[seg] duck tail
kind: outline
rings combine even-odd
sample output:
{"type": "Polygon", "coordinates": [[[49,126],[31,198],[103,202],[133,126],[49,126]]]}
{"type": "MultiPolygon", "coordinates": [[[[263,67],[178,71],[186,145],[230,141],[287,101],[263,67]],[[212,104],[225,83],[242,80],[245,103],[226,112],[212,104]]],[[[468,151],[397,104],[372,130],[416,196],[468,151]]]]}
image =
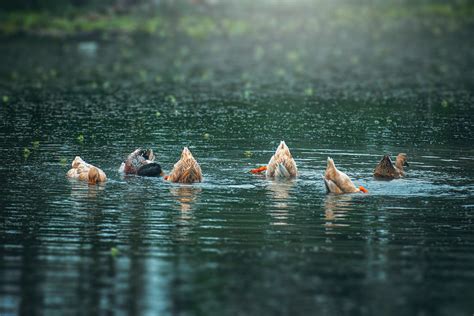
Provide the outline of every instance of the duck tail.
{"type": "Polygon", "coordinates": [[[290,178],[291,176],[289,172],[285,166],[281,163],[279,163],[275,171],[275,177],[280,178],[290,178]]]}
{"type": "Polygon", "coordinates": [[[326,190],[326,193],[330,193],[331,192],[330,189],[328,180],[327,180],[323,177],[324,182],[326,190]]]}
{"type": "Polygon", "coordinates": [[[98,183],[100,179],[100,175],[99,171],[96,167],[92,167],[89,169],[88,176],[88,180],[89,184],[94,185],[98,183]]]}
{"type": "Polygon", "coordinates": [[[187,148],[189,147],[184,147],[181,155],[182,158],[193,158],[193,157],[189,149],[187,148]]]}
{"type": "Polygon", "coordinates": [[[74,168],[77,168],[82,164],[84,163],[83,159],[79,156],[76,156],[71,165],[73,169],[74,168]]]}
{"type": "Polygon", "coordinates": [[[286,144],[285,141],[282,140],[276,151],[275,156],[280,158],[278,159],[280,159],[283,157],[287,157],[291,158],[292,156],[289,148],[286,144]]]}
{"type": "Polygon", "coordinates": [[[327,162],[327,166],[325,176],[326,179],[334,179],[336,176],[336,171],[337,171],[336,167],[332,158],[328,157],[327,162]]]}

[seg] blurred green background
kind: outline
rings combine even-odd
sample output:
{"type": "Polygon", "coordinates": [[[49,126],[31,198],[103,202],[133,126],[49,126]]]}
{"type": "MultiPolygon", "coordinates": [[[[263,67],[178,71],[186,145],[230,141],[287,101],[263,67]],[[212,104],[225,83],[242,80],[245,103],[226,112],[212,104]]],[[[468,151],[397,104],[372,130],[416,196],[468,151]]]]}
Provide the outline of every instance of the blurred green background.
{"type": "Polygon", "coordinates": [[[397,26],[401,23],[413,23],[418,20],[417,26],[428,29],[437,34],[458,29],[468,24],[472,24],[474,13],[473,1],[462,0],[452,1],[318,1],[299,0],[295,1],[247,1],[191,0],[106,0],[102,1],[92,0],[48,0],[44,1],[34,0],[7,0],[0,3],[0,33],[8,35],[22,33],[60,36],[81,34],[93,32],[114,33],[145,33],[163,36],[169,36],[171,31],[183,32],[191,36],[206,36],[218,34],[246,34],[268,30],[297,30],[302,22],[308,23],[311,28],[315,26],[331,28],[346,25],[361,27],[380,25],[384,29],[397,26]],[[303,21],[293,17],[305,18],[303,21]],[[276,17],[278,26],[273,21],[276,17]]]}

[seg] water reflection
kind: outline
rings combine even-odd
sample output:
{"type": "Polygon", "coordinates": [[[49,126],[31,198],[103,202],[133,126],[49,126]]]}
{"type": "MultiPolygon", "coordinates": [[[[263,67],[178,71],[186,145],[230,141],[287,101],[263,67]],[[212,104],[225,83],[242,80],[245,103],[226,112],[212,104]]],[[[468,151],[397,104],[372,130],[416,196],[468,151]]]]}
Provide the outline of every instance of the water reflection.
{"type": "Polygon", "coordinates": [[[86,42],[82,42],[78,43],[77,48],[79,53],[84,56],[87,57],[91,58],[95,58],[97,54],[98,47],[98,43],[94,41],[84,41],[86,42]]]}
{"type": "Polygon", "coordinates": [[[195,204],[202,190],[202,189],[197,187],[186,185],[175,187],[171,187],[170,190],[171,195],[176,198],[177,203],[174,208],[175,208],[180,212],[174,220],[176,226],[177,240],[182,242],[189,241],[189,236],[193,230],[194,214],[193,209],[194,211],[195,204]]]}
{"type": "Polygon", "coordinates": [[[175,197],[179,207],[178,209],[182,212],[182,219],[189,219],[190,217],[189,211],[192,211],[194,203],[195,203],[199,195],[202,190],[200,187],[187,186],[183,185],[178,187],[170,187],[170,193],[175,197]]]}
{"type": "Polygon", "coordinates": [[[288,181],[270,181],[266,188],[267,188],[269,197],[271,198],[272,211],[270,212],[271,216],[276,220],[272,222],[272,225],[288,225],[289,205],[290,194],[294,187],[295,183],[292,179],[288,181]]]}
{"type": "Polygon", "coordinates": [[[103,183],[96,185],[90,185],[86,182],[78,181],[74,179],[68,179],[71,185],[71,197],[78,200],[86,198],[91,200],[96,199],[100,192],[103,192],[107,184],[103,183]]]}
{"type": "Polygon", "coordinates": [[[354,209],[352,201],[355,195],[351,194],[337,195],[329,194],[326,195],[324,203],[325,217],[326,222],[323,224],[326,228],[326,232],[331,232],[333,227],[341,227],[350,226],[344,222],[346,219],[348,211],[352,210],[354,209]]]}

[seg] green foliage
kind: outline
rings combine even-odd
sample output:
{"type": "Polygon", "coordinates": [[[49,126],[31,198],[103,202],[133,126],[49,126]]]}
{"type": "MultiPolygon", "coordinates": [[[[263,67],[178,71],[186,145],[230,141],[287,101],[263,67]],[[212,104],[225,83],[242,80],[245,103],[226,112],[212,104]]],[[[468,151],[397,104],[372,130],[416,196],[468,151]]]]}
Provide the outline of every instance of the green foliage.
{"type": "MultiPolygon", "coordinates": [[[[175,9],[181,12],[179,16],[169,15],[158,7],[144,15],[143,5],[147,2],[130,7],[126,14],[115,12],[109,1],[101,2],[93,1],[91,6],[74,7],[67,1],[62,1],[67,5],[60,5],[61,0],[52,0],[55,4],[51,6],[62,8],[58,10],[41,10],[36,6],[10,6],[14,11],[6,11],[0,15],[0,33],[5,34],[28,33],[58,36],[66,36],[85,32],[120,33],[141,33],[165,37],[170,36],[176,32],[198,40],[216,36],[238,36],[257,35],[277,31],[282,35],[295,33],[303,27],[316,31],[321,28],[317,15],[312,19],[288,19],[274,20],[270,19],[252,20],[228,14],[212,15],[202,12],[196,13],[195,7],[190,5],[189,10],[176,5],[175,9]],[[98,7],[107,9],[97,11],[98,7]]],[[[384,28],[394,26],[400,23],[425,20],[429,23],[420,23],[435,33],[443,33],[447,25],[451,28],[455,28],[464,23],[474,22],[474,4],[469,1],[460,1],[453,3],[408,2],[380,3],[373,5],[356,4],[346,0],[327,11],[327,22],[324,28],[356,27],[370,21],[377,23],[384,28]]],[[[301,57],[299,50],[292,50],[287,53],[288,62],[297,63],[301,57]]],[[[265,52],[257,46],[254,53],[255,60],[260,60],[265,52]]],[[[31,1],[37,4],[45,3],[42,1],[31,1]]]]}
{"type": "Polygon", "coordinates": [[[23,150],[23,156],[25,160],[29,158],[28,157],[32,154],[31,153],[30,149],[29,149],[25,147],[23,150]]]}
{"type": "Polygon", "coordinates": [[[210,35],[217,33],[218,29],[215,20],[209,17],[187,16],[180,19],[178,28],[185,34],[192,38],[198,39],[202,39],[207,37],[210,35]]]}
{"type": "Polygon", "coordinates": [[[110,250],[110,254],[112,258],[113,256],[113,258],[117,257],[120,253],[119,249],[115,247],[111,247],[110,250]]]}
{"type": "Polygon", "coordinates": [[[32,10],[54,12],[61,12],[75,10],[80,10],[85,9],[94,10],[103,9],[113,4],[116,0],[43,0],[39,1],[31,0],[2,0],[0,3],[0,9],[9,10],[32,10]]]}
{"type": "Polygon", "coordinates": [[[176,96],[170,95],[168,95],[165,99],[166,102],[168,102],[173,105],[177,105],[177,101],[175,97],[176,96]]]}
{"type": "Polygon", "coordinates": [[[60,163],[62,167],[65,167],[67,164],[67,159],[64,157],[63,156],[60,160],[60,163]]]}

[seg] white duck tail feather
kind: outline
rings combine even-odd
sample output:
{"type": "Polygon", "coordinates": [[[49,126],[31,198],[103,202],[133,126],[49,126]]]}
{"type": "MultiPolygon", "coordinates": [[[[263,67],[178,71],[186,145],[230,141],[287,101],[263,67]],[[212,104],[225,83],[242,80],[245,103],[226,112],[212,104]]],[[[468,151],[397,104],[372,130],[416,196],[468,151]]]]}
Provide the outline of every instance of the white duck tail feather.
{"type": "Polygon", "coordinates": [[[339,194],[344,192],[332,181],[324,178],[323,177],[327,193],[334,193],[339,194]]]}
{"type": "Polygon", "coordinates": [[[289,172],[285,166],[281,163],[279,163],[275,171],[275,177],[278,178],[290,178],[291,176],[289,172]]]}

